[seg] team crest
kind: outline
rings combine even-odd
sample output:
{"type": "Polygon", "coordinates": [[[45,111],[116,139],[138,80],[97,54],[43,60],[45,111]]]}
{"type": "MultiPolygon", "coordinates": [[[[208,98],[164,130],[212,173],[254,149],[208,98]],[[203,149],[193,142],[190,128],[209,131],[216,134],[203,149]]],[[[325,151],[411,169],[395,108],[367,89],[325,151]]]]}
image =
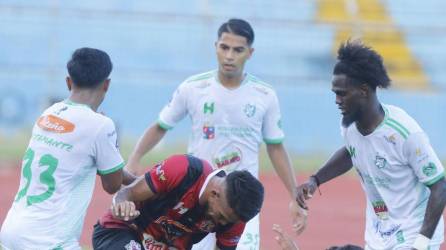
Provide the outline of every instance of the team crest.
{"type": "Polygon", "coordinates": [[[246,104],[244,108],[244,112],[247,117],[253,117],[256,111],[256,106],[252,104],[246,104]]]}
{"type": "Polygon", "coordinates": [[[375,166],[376,166],[380,169],[381,169],[387,166],[387,163],[386,159],[378,155],[377,155],[375,159],[375,166]]]}

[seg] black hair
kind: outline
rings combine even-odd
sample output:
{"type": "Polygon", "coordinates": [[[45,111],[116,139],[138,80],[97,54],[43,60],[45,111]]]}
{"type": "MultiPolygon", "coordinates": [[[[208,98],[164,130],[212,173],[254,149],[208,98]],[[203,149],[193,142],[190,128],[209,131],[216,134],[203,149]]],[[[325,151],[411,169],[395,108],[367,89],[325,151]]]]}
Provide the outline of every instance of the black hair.
{"type": "Polygon", "coordinates": [[[253,45],[255,35],[253,30],[251,26],[247,21],[240,19],[229,19],[229,20],[221,25],[218,31],[218,38],[220,38],[222,34],[222,33],[226,32],[245,37],[249,46],[253,45]]]}
{"type": "Polygon", "coordinates": [[[242,221],[247,222],[259,213],[263,203],[264,197],[264,188],[260,181],[247,171],[243,170],[244,171],[234,171],[229,174],[226,178],[227,187],[226,190],[226,194],[228,201],[229,205],[234,211],[242,221]]]}
{"type": "Polygon", "coordinates": [[[67,64],[67,69],[70,76],[72,80],[75,85],[81,88],[94,88],[107,79],[110,74],[112,70],[112,63],[109,56],[106,52],[97,49],[91,48],[79,48],[73,53],[71,58],[67,64]]]}
{"type": "Polygon", "coordinates": [[[348,244],[349,245],[339,246],[333,246],[327,249],[328,250],[363,250],[363,248],[359,246],[348,244]]]}
{"type": "Polygon", "coordinates": [[[385,88],[390,87],[390,79],[384,66],[382,57],[375,51],[369,47],[365,46],[361,41],[348,41],[340,45],[338,51],[338,55],[337,57],[338,61],[334,67],[333,74],[336,75],[344,74],[351,80],[357,84],[361,84],[365,83],[370,86],[375,91],[376,87],[385,88]]]}

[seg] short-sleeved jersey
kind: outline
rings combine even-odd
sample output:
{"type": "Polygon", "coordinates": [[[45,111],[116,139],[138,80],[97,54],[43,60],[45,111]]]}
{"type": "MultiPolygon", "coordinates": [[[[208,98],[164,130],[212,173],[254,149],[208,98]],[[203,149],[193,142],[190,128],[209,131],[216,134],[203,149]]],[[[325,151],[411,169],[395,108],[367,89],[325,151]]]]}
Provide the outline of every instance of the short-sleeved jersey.
{"type": "Polygon", "coordinates": [[[33,127],[31,138],[22,163],[22,172],[19,189],[11,208],[3,225],[1,235],[1,240],[5,247],[16,249],[41,249],[70,248],[66,246],[76,245],[80,235],[84,220],[85,213],[92,196],[96,173],[105,174],[114,172],[122,168],[124,164],[118,148],[116,131],[113,121],[101,114],[95,112],[86,105],[78,104],[66,100],[55,104],[44,111],[33,127]],[[11,241],[14,245],[8,246],[11,241]]]}
{"type": "MultiPolygon", "coordinates": [[[[378,128],[369,135],[364,136],[358,131],[355,122],[347,128],[341,127],[346,147],[349,152],[354,166],[360,176],[362,185],[367,197],[366,226],[365,238],[368,245],[376,249],[392,249],[405,246],[410,246],[421,229],[430,193],[428,186],[433,184],[444,177],[444,170],[442,165],[431,146],[427,137],[416,121],[400,108],[389,105],[382,105],[385,112],[385,118],[378,128]]],[[[443,218],[441,218],[430,244],[440,244],[443,240],[443,218]]]]}
{"type": "Polygon", "coordinates": [[[224,176],[225,172],[221,170],[213,170],[209,163],[192,156],[180,155],[175,155],[155,166],[145,174],[145,180],[152,191],[159,196],[155,200],[147,201],[137,205],[141,215],[131,222],[126,222],[114,219],[109,210],[100,220],[100,224],[107,228],[129,228],[136,229],[147,249],[153,249],[149,247],[159,246],[163,250],[167,250],[169,246],[180,250],[190,249],[194,243],[199,241],[211,232],[216,232],[217,245],[221,249],[235,249],[246,224],[241,222],[224,226],[216,225],[210,220],[205,217],[205,206],[199,204],[199,199],[210,179],[215,176],[224,176]]]}
{"type": "Polygon", "coordinates": [[[284,137],[281,127],[281,115],[278,100],[275,92],[270,85],[264,83],[250,74],[246,74],[241,86],[236,89],[227,89],[218,81],[217,70],[190,77],[179,86],[175,92],[171,101],[164,107],[159,116],[159,125],[166,129],[170,129],[187,115],[192,119],[192,132],[189,142],[188,153],[208,161],[216,168],[225,168],[225,170],[248,170],[253,176],[258,176],[258,152],[262,140],[268,143],[281,143],[284,137]]]}

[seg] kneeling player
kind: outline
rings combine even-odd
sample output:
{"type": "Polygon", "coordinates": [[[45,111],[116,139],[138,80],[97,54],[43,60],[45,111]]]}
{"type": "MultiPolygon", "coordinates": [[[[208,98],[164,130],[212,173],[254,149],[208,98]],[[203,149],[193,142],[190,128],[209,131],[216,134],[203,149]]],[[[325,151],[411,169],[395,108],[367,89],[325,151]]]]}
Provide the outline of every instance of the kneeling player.
{"type": "Polygon", "coordinates": [[[130,185],[119,191],[115,197],[111,209],[103,216],[95,227],[93,235],[93,243],[94,249],[146,249],[190,249],[194,243],[198,242],[210,232],[216,232],[218,249],[235,249],[242,233],[246,222],[259,213],[263,202],[264,192],[262,184],[247,171],[235,171],[227,175],[223,170],[213,171],[211,166],[207,162],[189,155],[175,155],[157,165],[130,185]]]}

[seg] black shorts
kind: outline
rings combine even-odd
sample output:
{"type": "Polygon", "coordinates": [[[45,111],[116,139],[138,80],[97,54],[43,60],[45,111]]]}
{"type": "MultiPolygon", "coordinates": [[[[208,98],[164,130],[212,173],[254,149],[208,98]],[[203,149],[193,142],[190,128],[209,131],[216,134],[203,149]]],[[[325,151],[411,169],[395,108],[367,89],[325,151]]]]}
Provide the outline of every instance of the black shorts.
{"type": "Polygon", "coordinates": [[[94,227],[93,235],[92,237],[93,249],[98,250],[123,250],[127,249],[136,250],[142,250],[144,249],[136,232],[130,229],[118,228],[106,228],[102,227],[98,222],[94,227]]]}

